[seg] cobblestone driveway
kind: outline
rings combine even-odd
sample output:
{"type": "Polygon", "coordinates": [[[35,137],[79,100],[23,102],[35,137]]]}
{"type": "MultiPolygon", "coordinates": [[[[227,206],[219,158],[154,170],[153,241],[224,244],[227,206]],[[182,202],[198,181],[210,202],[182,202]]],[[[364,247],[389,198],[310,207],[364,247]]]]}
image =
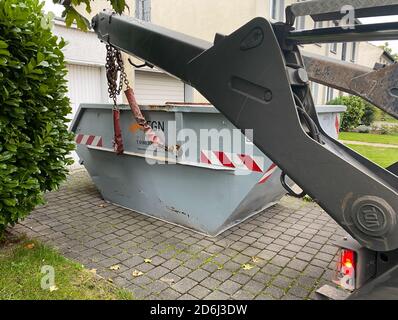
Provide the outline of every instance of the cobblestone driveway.
{"type": "Polygon", "coordinates": [[[209,238],[179,227],[169,224],[105,203],[84,170],[72,174],[67,182],[59,191],[47,194],[48,204],[39,208],[21,224],[16,226],[16,230],[46,242],[57,248],[66,256],[83,264],[88,268],[95,268],[100,275],[130,290],[140,299],[310,299],[314,297],[314,290],[325,283],[329,283],[335,264],[336,249],[331,243],[344,235],[344,231],[325,213],[317,205],[288,197],[284,198],[281,203],[215,238],[209,238]],[[135,270],[143,273],[139,278],[132,275],[135,270]],[[120,265],[120,269],[115,271],[108,269],[115,265],[120,265]],[[145,263],[144,259],[150,259],[152,263],[145,263]],[[249,267],[247,271],[243,267],[246,263],[249,267]]]}

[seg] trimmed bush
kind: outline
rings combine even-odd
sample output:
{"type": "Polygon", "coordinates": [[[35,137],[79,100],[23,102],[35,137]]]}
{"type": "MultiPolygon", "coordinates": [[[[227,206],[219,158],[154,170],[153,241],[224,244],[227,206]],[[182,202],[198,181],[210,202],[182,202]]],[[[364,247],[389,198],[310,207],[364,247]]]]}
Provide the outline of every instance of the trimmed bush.
{"type": "Polygon", "coordinates": [[[365,104],[364,110],[364,114],[362,117],[361,121],[365,126],[369,126],[375,121],[376,117],[376,107],[366,101],[364,101],[364,106],[365,104]]]}
{"type": "Polygon", "coordinates": [[[341,124],[341,131],[347,131],[353,129],[357,127],[362,123],[362,119],[365,113],[365,105],[364,100],[358,97],[354,96],[342,96],[334,99],[328,102],[329,105],[343,105],[347,107],[347,111],[342,115],[341,124]]]}
{"type": "Polygon", "coordinates": [[[43,193],[57,188],[67,175],[66,165],[73,163],[68,155],[73,148],[72,135],[68,132],[66,116],[71,112],[69,100],[66,96],[67,88],[65,77],[67,73],[61,49],[65,46],[65,42],[55,37],[46,25],[42,10],[43,5],[37,0],[1,0],[0,5],[0,237],[7,225],[12,225],[29,214],[36,205],[43,203],[43,193]]]}

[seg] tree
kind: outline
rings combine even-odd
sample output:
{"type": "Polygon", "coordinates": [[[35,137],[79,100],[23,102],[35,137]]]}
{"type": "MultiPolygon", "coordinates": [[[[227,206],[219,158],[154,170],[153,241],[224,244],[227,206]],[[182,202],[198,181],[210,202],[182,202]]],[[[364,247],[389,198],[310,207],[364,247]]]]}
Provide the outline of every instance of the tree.
{"type": "Polygon", "coordinates": [[[342,115],[341,126],[341,130],[346,131],[358,127],[361,123],[365,114],[366,106],[365,101],[359,97],[353,96],[342,96],[328,102],[329,105],[343,105],[347,107],[346,112],[342,115]]]}
{"type": "Polygon", "coordinates": [[[398,54],[393,52],[393,49],[389,46],[389,42],[385,42],[384,45],[378,46],[381,48],[386,52],[391,55],[394,59],[396,62],[398,59],[398,54]]]}
{"type": "Polygon", "coordinates": [[[69,100],[66,95],[67,89],[65,77],[67,72],[62,51],[65,42],[53,35],[42,12],[44,3],[39,4],[39,0],[1,0],[0,5],[0,238],[8,225],[12,225],[29,214],[36,205],[43,203],[43,192],[54,190],[66,179],[67,171],[66,166],[74,162],[67,156],[74,149],[73,136],[68,130],[66,117],[71,111],[69,100]]]}
{"type": "MultiPolygon", "coordinates": [[[[54,3],[64,5],[65,9],[62,15],[65,19],[66,24],[69,28],[75,21],[79,29],[86,31],[90,28],[90,22],[82,15],[76,10],[76,6],[85,5],[87,13],[91,13],[91,2],[96,0],[53,0],[54,3]]],[[[121,15],[127,7],[128,9],[127,3],[126,5],[126,0],[108,0],[112,7],[115,12],[121,15]]]]}

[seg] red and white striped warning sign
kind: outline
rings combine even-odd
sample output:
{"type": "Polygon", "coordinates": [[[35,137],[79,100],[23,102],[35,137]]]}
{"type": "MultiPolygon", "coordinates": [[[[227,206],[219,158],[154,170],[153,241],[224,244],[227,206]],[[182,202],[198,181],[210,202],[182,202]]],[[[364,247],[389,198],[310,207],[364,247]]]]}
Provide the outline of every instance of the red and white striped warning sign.
{"type": "Polygon", "coordinates": [[[78,134],[75,138],[75,141],[77,144],[90,146],[103,147],[103,139],[101,136],[97,136],[89,135],[78,134]]]}
{"type": "Polygon", "coordinates": [[[232,168],[249,170],[255,172],[263,172],[264,163],[264,159],[261,157],[250,156],[242,154],[229,153],[217,151],[202,150],[201,152],[200,163],[207,164],[232,168]]]}
{"type": "Polygon", "coordinates": [[[277,168],[276,164],[272,164],[269,168],[265,173],[263,177],[262,177],[258,183],[259,184],[263,184],[267,182],[271,177],[275,171],[276,171],[278,167],[277,168]]]}

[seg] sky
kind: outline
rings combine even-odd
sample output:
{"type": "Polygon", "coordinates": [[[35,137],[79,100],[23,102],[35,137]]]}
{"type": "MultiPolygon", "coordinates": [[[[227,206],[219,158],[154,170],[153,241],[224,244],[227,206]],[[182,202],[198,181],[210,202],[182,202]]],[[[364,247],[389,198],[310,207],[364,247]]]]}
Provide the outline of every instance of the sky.
{"type": "MultiPolygon", "coordinates": [[[[387,17],[383,17],[367,18],[360,19],[362,23],[366,24],[371,23],[393,22],[398,22],[398,16],[391,16],[387,17]]],[[[58,16],[60,16],[63,10],[63,6],[59,5],[54,5],[52,1],[53,0],[45,0],[46,3],[45,8],[46,11],[51,11],[58,16]]],[[[393,50],[394,53],[398,53],[398,40],[396,41],[388,41],[390,46],[393,50]]],[[[384,41],[380,41],[382,42],[370,42],[376,45],[382,45],[386,42],[384,41]]]]}
{"type": "Polygon", "coordinates": [[[61,14],[63,10],[63,6],[61,5],[55,5],[52,0],[45,0],[45,6],[44,8],[46,12],[51,11],[57,16],[61,16],[61,14]]]}

